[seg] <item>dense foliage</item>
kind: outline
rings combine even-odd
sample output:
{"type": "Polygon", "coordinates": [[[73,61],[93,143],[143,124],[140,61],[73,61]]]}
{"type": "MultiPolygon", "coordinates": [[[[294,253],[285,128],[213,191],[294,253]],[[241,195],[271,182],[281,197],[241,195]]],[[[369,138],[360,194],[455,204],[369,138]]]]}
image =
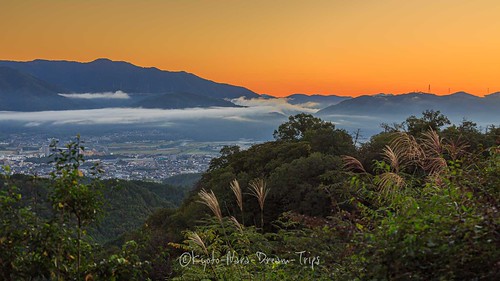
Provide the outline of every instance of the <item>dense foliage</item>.
{"type": "MultiPolygon", "coordinates": [[[[500,189],[500,129],[492,125],[483,133],[472,121],[464,120],[462,124],[449,126],[449,120],[439,112],[427,111],[420,117],[411,116],[401,124],[383,125],[384,131],[357,148],[348,132],[336,129],[333,124],[306,114],[292,116],[274,132],[275,141],[255,145],[245,151],[233,146],[223,148],[220,157],[213,160],[209,169],[177,209],[167,206],[154,212],[140,227],[130,231],[111,244],[97,246],[92,241],[92,225],[98,217],[92,210],[112,212],[100,198],[113,198],[118,194],[107,195],[101,181],[91,181],[78,173],[78,142],[63,153],[52,180],[44,182],[49,208],[27,207],[12,177],[4,182],[1,195],[0,265],[2,269],[2,279],[19,279],[38,276],[55,279],[122,280],[163,279],[189,280],[498,280],[500,276],[500,234],[498,230],[500,189]]],[[[151,199],[143,197],[144,205],[158,205],[154,198],[172,198],[174,204],[180,201],[181,195],[174,189],[158,186],[149,186],[151,199]]],[[[128,187],[115,191],[135,198],[138,182],[130,182],[128,187]]],[[[130,210],[130,215],[142,210],[130,210]]]]}
{"type": "Polygon", "coordinates": [[[173,208],[181,202],[186,191],[182,188],[168,185],[143,182],[131,182],[111,180],[98,180],[98,165],[90,175],[83,175],[80,168],[84,161],[81,153],[84,149],[78,136],[75,141],[68,144],[63,150],[54,143],[54,171],[49,179],[18,175],[11,175],[8,167],[3,168],[4,172],[0,182],[0,202],[2,223],[0,230],[0,280],[64,280],[114,277],[120,275],[127,276],[128,272],[142,272],[148,263],[134,258],[133,252],[139,247],[134,241],[129,241],[119,250],[113,252],[113,246],[109,245],[105,249],[97,243],[113,240],[131,229],[139,227],[146,218],[158,209],[168,207],[173,208]]]}

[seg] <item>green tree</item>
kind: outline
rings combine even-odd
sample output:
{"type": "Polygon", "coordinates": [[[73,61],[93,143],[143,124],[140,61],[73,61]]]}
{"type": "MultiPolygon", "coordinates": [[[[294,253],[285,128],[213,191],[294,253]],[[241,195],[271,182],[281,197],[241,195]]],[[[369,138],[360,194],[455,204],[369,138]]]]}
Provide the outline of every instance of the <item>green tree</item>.
{"type": "Polygon", "coordinates": [[[336,129],[332,126],[327,126],[316,129],[307,130],[303,138],[303,140],[309,143],[313,152],[319,152],[325,154],[338,155],[336,156],[345,155],[351,155],[355,153],[355,147],[351,135],[344,130],[340,129],[336,129]]]}
{"type": "Polygon", "coordinates": [[[440,131],[441,127],[451,124],[450,120],[439,111],[427,110],[422,113],[422,117],[418,118],[413,115],[407,118],[403,124],[405,125],[407,132],[414,136],[419,136],[420,134],[429,130],[440,131]]]}
{"type": "Polygon", "coordinates": [[[270,196],[268,204],[269,208],[269,218],[277,219],[284,211],[293,211],[302,214],[313,216],[325,217],[331,214],[331,199],[326,191],[320,186],[331,184],[335,181],[339,182],[342,178],[333,176],[334,171],[341,169],[341,158],[329,155],[325,155],[316,152],[307,157],[303,157],[282,165],[274,170],[269,179],[269,185],[271,189],[270,196]]]}
{"type": "Polygon", "coordinates": [[[95,244],[87,231],[98,220],[103,209],[103,199],[101,184],[98,178],[99,170],[97,166],[93,167],[87,176],[84,176],[82,164],[84,161],[82,153],[83,149],[79,136],[61,149],[54,141],[52,146],[54,153],[54,170],[51,174],[53,179],[46,179],[36,183],[27,176],[10,177],[9,169],[5,167],[0,180],[0,280],[83,280],[122,280],[129,278],[144,280],[150,264],[137,256],[138,246],[134,241],[125,244],[122,251],[106,258],[112,250],[108,248],[104,251],[95,244]],[[33,202],[28,198],[23,198],[22,194],[29,196],[38,195],[39,191],[42,195],[33,202]],[[16,184],[22,185],[19,189],[16,184]]]}
{"type": "Polygon", "coordinates": [[[220,151],[221,156],[217,158],[212,159],[210,162],[209,166],[209,170],[218,169],[216,168],[221,168],[227,165],[230,160],[232,156],[240,151],[240,147],[235,145],[231,146],[224,146],[220,151]]]}
{"type": "Polygon", "coordinates": [[[452,141],[457,145],[463,145],[467,142],[467,150],[470,152],[476,151],[483,148],[486,143],[486,136],[482,134],[477,126],[477,124],[469,120],[463,119],[462,123],[458,125],[452,125],[444,129],[442,132],[442,136],[452,141]]]}
{"type": "Polygon", "coordinates": [[[280,125],[277,130],[274,131],[273,135],[276,140],[287,141],[294,141],[301,140],[305,135],[307,131],[312,130],[316,130],[322,128],[331,128],[332,130],[336,127],[332,123],[324,121],[309,114],[301,113],[294,116],[289,116],[289,121],[280,125]]]}
{"type": "MultiPolygon", "coordinates": [[[[54,156],[55,170],[51,175],[54,182],[50,194],[49,199],[55,212],[59,216],[58,223],[60,228],[68,237],[70,242],[72,233],[76,232],[76,242],[74,271],[66,272],[72,275],[80,276],[82,272],[81,269],[82,262],[83,240],[84,228],[97,220],[100,215],[102,210],[103,198],[101,187],[98,181],[93,181],[89,184],[87,178],[85,178],[81,167],[84,161],[83,154],[84,148],[78,135],[75,140],[65,145],[65,149],[57,147],[57,142],[51,143],[51,148],[56,152],[54,156]]],[[[61,266],[67,259],[63,253],[68,250],[67,256],[73,257],[73,249],[62,249],[68,245],[61,244],[55,260],[58,270],[58,276],[66,271],[65,267],[61,266]]],[[[92,170],[92,176],[97,176],[99,172],[98,166],[94,166],[92,170]]],[[[86,250],[90,247],[88,245],[84,245],[86,250]]]]}
{"type": "Polygon", "coordinates": [[[29,241],[33,239],[36,234],[36,230],[34,227],[34,216],[29,207],[23,207],[21,204],[21,195],[17,187],[9,183],[10,171],[9,167],[6,166],[2,169],[6,172],[1,174],[4,179],[4,183],[0,190],[0,280],[15,280],[28,278],[27,269],[30,263],[29,241]]]}

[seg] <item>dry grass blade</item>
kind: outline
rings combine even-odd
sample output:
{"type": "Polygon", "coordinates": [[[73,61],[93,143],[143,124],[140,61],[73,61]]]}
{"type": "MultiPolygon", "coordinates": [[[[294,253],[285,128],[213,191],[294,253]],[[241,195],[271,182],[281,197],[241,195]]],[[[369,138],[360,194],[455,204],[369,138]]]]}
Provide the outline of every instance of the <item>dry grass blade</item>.
{"type": "Polygon", "coordinates": [[[354,157],[345,155],[343,157],[342,155],[343,165],[344,169],[351,171],[360,171],[364,173],[366,173],[366,171],[365,169],[359,160],[354,157]]]}
{"type": "Polygon", "coordinates": [[[207,192],[206,190],[202,189],[198,194],[201,199],[199,202],[209,207],[220,222],[222,222],[222,215],[219,203],[218,202],[217,198],[213,192],[214,191],[207,192]]]}
{"type": "Polygon", "coordinates": [[[250,183],[251,195],[252,195],[258,199],[259,205],[261,210],[263,210],[264,206],[265,200],[270,190],[266,188],[266,185],[263,179],[258,179],[256,180],[255,180],[250,183]]]}
{"type": "Polygon", "coordinates": [[[395,173],[399,173],[401,166],[400,168],[401,158],[401,153],[398,153],[389,146],[387,144],[383,150],[382,154],[384,158],[388,162],[395,173]]]}
{"type": "Polygon", "coordinates": [[[231,216],[230,219],[238,229],[241,232],[243,232],[243,227],[234,216],[231,216]]]}
{"type": "Polygon", "coordinates": [[[436,174],[440,174],[444,171],[447,166],[446,160],[444,159],[443,154],[445,151],[445,147],[442,140],[435,130],[430,130],[422,134],[421,139],[425,154],[425,159],[423,167],[430,175],[436,174]]]}
{"type": "Polygon", "coordinates": [[[442,140],[435,130],[430,130],[428,131],[423,133],[422,136],[421,141],[422,139],[422,145],[424,149],[424,152],[430,153],[434,155],[440,155],[444,152],[444,148],[442,142],[442,140]]]}
{"type": "Polygon", "coordinates": [[[397,135],[390,144],[390,146],[394,153],[398,156],[399,163],[399,170],[401,171],[408,166],[413,165],[421,165],[421,161],[426,157],[422,148],[417,142],[414,137],[408,134],[403,132],[397,134],[397,135]]]}
{"type": "Polygon", "coordinates": [[[257,198],[259,203],[261,214],[260,219],[261,217],[261,226],[263,232],[264,230],[264,220],[263,213],[265,200],[270,190],[266,188],[266,185],[263,179],[256,179],[258,180],[254,180],[250,183],[251,195],[257,198]]]}
{"type": "Polygon", "coordinates": [[[380,175],[377,184],[384,197],[389,198],[391,198],[399,191],[406,186],[406,183],[403,177],[395,173],[389,172],[387,172],[380,175]]]}
{"type": "Polygon", "coordinates": [[[205,244],[199,235],[195,232],[188,234],[188,240],[193,242],[199,246],[205,253],[206,254],[208,255],[208,250],[205,244]]]}
{"type": "Polygon", "coordinates": [[[242,213],[243,211],[243,206],[242,191],[240,187],[239,182],[235,179],[230,183],[230,187],[234,194],[237,200],[237,203],[241,211],[242,213]]]}
{"type": "Polygon", "coordinates": [[[425,163],[424,168],[426,172],[428,172],[429,175],[440,174],[444,171],[447,166],[446,160],[444,158],[440,157],[427,157],[425,163]]]}
{"type": "Polygon", "coordinates": [[[448,145],[445,148],[449,155],[452,160],[454,161],[467,154],[467,148],[470,146],[465,142],[463,140],[462,142],[460,138],[455,141],[450,141],[448,145]]]}

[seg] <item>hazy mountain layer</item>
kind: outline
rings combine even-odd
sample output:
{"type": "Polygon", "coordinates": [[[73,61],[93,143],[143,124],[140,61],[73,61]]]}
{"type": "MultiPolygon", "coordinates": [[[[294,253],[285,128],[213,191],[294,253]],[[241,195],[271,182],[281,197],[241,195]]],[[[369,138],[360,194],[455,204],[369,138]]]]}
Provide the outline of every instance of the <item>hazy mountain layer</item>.
{"type": "Polygon", "coordinates": [[[397,95],[388,95],[382,94],[371,96],[366,95],[343,101],[339,103],[320,110],[317,114],[321,116],[332,115],[349,115],[382,116],[386,117],[397,116],[407,116],[411,114],[417,115],[426,110],[439,110],[446,115],[453,117],[463,117],[471,119],[486,118],[492,121],[500,121],[500,115],[498,109],[500,106],[500,95],[496,94],[489,95],[485,97],[479,97],[463,92],[460,92],[449,95],[441,96],[425,93],[412,93],[397,95]]]}
{"type": "Polygon", "coordinates": [[[288,102],[291,104],[300,104],[313,103],[317,104],[320,108],[323,108],[340,103],[341,102],[353,98],[351,97],[346,96],[328,95],[314,95],[296,94],[292,94],[294,95],[287,96],[288,102]]]}
{"type": "Polygon", "coordinates": [[[251,98],[259,96],[246,88],[213,82],[185,72],[173,72],[163,71],[156,68],[142,68],[126,62],[116,62],[105,59],[99,59],[92,62],[84,63],[64,61],[56,61],[38,60],[27,62],[0,61],[0,110],[14,111],[70,110],[75,109],[89,109],[113,107],[135,107],[173,109],[178,108],[219,106],[231,107],[235,105],[225,99],[237,98],[242,96],[251,98]]]}
{"type": "Polygon", "coordinates": [[[70,108],[79,109],[79,105],[71,100],[58,95],[60,88],[57,87],[30,75],[8,67],[4,67],[0,66],[0,110],[34,111],[37,110],[48,110],[70,108]]]}

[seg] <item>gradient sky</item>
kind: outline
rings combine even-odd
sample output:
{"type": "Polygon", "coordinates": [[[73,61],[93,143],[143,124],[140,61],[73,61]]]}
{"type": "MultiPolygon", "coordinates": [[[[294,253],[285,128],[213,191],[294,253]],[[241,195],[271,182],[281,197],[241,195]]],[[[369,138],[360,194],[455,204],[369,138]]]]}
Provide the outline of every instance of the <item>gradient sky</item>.
{"type": "Polygon", "coordinates": [[[243,1],[233,0],[116,0],[112,1],[94,0],[45,0],[0,0],[0,60],[30,60],[38,58],[64,60],[89,61],[103,57],[115,60],[124,60],[142,66],[154,66],[166,70],[184,70],[211,80],[244,86],[256,92],[280,96],[296,93],[353,95],[381,93],[400,93],[414,91],[427,91],[429,83],[433,93],[440,94],[462,90],[481,96],[489,92],[500,91],[500,0],[312,0],[308,1],[254,0],[243,1]]]}

